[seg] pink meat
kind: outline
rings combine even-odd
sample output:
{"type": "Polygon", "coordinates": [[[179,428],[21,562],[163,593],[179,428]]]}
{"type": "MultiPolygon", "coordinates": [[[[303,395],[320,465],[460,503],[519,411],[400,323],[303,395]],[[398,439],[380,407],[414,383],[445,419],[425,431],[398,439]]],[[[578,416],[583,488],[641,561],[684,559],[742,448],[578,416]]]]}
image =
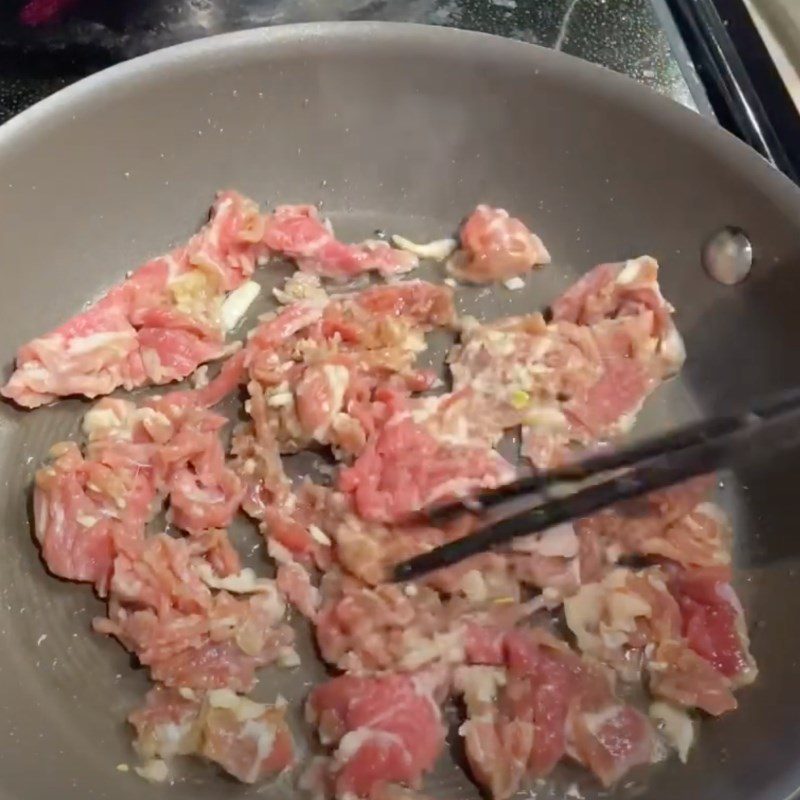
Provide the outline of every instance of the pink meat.
{"type": "Polygon", "coordinates": [[[455,393],[469,389],[480,397],[478,416],[491,420],[503,430],[522,424],[522,453],[542,469],[571,459],[575,447],[585,448],[627,432],[646,397],[681,366],[684,355],[682,344],[670,316],[672,309],[659,292],[656,262],[645,257],[620,265],[603,265],[593,270],[554,304],[553,321],[547,324],[542,316],[514,317],[488,325],[471,324],[464,326],[461,343],[451,357],[455,393]]]}
{"type": "Polygon", "coordinates": [[[579,666],[579,660],[560,647],[541,647],[536,639],[522,633],[508,635],[506,639],[507,655],[510,679],[506,694],[513,717],[534,723],[536,733],[528,764],[532,773],[537,776],[547,775],[565,754],[567,745],[567,721],[570,705],[574,702],[578,688],[577,674],[579,666]]]}
{"type": "Polygon", "coordinates": [[[214,528],[225,528],[230,524],[244,495],[244,490],[236,473],[226,466],[224,451],[218,437],[203,437],[204,441],[198,441],[198,448],[191,456],[182,460],[182,465],[170,468],[166,482],[173,522],[176,526],[191,533],[214,528]],[[203,450],[198,449],[200,445],[206,446],[203,450]]]}
{"type": "Polygon", "coordinates": [[[130,390],[143,385],[163,384],[185,378],[201,364],[226,354],[225,331],[218,317],[218,304],[253,273],[257,260],[267,252],[260,239],[264,222],[255,203],[234,192],[220,192],[212,209],[210,221],[186,245],[147,263],[93,305],[54,331],[23,345],[17,353],[16,369],[1,393],[24,407],[36,407],[60,397],[76,394],[91,397],[108,394],[120,387],[130,390]],[[186,300],[187,281],[195,282],[186,300]]]}
{"type": "Polygon", "coordinates": [[[301,270],[329,278],[348,279],[369,271],[375,271],[384,276],[407,272],[418,265],[417,258],[409,253],[391,248],[385,241],[369,241],[358,244],[346,244],[337,240],[329,224],[320,219],[314,206],[279,206],[267,222],[264,241],[273,253],[294,261],[301,270]]]}
{"type": "Polygon", "coordinates": [[[34,490],[34,526],[45,562],[54,574],[68,579],[93,583],[102,597],[106,592],[114,558],[123,546],[131,547],[143,540],[145,527],[157,512],[163,499],[169,499],[174,523],[195,534],[228,525],[236,512],[244,490],[236,474],[227,466],[218,433],[227,420],[197,404],[219,399],[237,383],[241,370],[241,358],[237,356],[224,366],[218,377],[202,390],[182,392],[144,401],[139,407],[128,401],[103,399],[87,414],[83,425],[92,429],[83,455],[72,441],[59,444],[52,448],[53,462],[37,471],[34,490]]]}
{"type": "Polygon", "coordinates": [[[468,720],[463,730],[466,739],[467,755],[475,777],[498,799],[514,794],[524,776],[539,777],[546,776],[567,753],[588,766],[606,786],[613,784],[634,766],[652,761],[655,753],[655,738],[651,725],[642,714],[617,699],[607,675],[594,662],[584,661],[561,641],[541,629],[520,628],[504,634],[504,663],[496,667],[471,667],[455,674],[457,687],[466,694],[468,720]]]}
{"type": "Polygon", "coordinates": [[[465,656],[468,663],[476,665],[488,665],[501,666],[505,664],[505,644],[507,629],[477,624],[468,624],[465,633],[465,656]]]}
{"type": "Polygon", "coordinates": [[[237,691],[248,691],[254,683],[256,669],[281,657],[291,645],[291,630],[281,624],[284,607],[274,586],[266,583],[261,591],[248,597],[233,596],[224,591],[215,592],[206,585],[196,570],[203,556],[197,550],[210,540],[175,539],[162,533],[115,557],[111,581],[108,617],[95,620],[96,631],[115,637],[151,671],[152,677],[168,686],[188,687],[201,690],[227,687],[237,691]]]}
{"type": "Polygon", "coordinates": [[[148,471],[117,470],[111,465],[89,459],[85,461],[75,443],[63,443],[53,463],[37,472],[34,490],[34,519],[36,535],[42,549],[42,556],[50,571],[57,576],[71,580],[93,583],[101,596],[106,594],[114,557],[119,546],[136,544],[143,539],[145,522],[150,516],[155,490],[148,471]]]}
{"type": "Polygon", "coordinates": [[[507,280],[528,273],[533,267],[550,263],[550,255],[539,237],[534,234],[518,219],[511,217],[505,210],[480,204],[466,220],[461,228],[460,239],[461,247],[449,264],[450,271],[458,278],[473,283],[484,283],[507,280]]]}
{"type": "Polygon", "coordinates": [[[455,443],[438,438],[408,416],[401,415],[388,423],[369,443],[352,467],[345,468],[340,474],[339,485],[342,490],[352,494],[359,514],[366,519],[381,521],[399,520],[438,501],[467,494],[475,489],[496,487],[512,479],[515,471],[499,454],[481,443],[455,443]]]}
{"type": "Polygon", "coordinates": [[[711,664],[681,641],[666,641],[657,647],[648,666],[650,691],[655,695],[678,705],[689,709],[698,708],[713,716],[717,716],[735,709],[738,705],[732,690],[731,681],[711,664]]]}
{"type": "Polygon", "coordinates": [[[453,292],[447,286],[441,286],[422,281],[406,281],[392,286],[379,286],[368,288],[354,296],[353,301],[360,309],[380,318],[409,318],[424,328],[450,326],[454,321],[453,292]]]}
{"type": "Polygon", "coordinates": [[[200,755],[217,764],[238,780],[247,783],[263,781],[283,771],[294,762],[294,748],[290,732],[285,720],[285,708],[257,704],[231,695],[225,696],[223,705],[212,695],[182,691],[157,685],[147,693],[144,705],[131,713],[127,718],[136,731],[136,749],[145,760],[157,757],[168,760],[181,755],[200,755]]]}
{"type": "Polygon", "coordinates": [[[731,531],[722,511],[707,501],[713,486],[713,477],[703,477],[650,494],[645,497],[623,503],[578,522],[576,526],[580,536],[600,544],[602,548],[612,547],[622,555],[639,556],[673,561],[689,569],[711,567],[727,569],[731,562],[731,531]]]}
{"type": "MultiPolygon", "coordinates": [[[[314,443],[331,446],[344,453],[356,455],[362,451],[366,441],[406,399],[410,392],[430,388],[435,376],[414,367],[422,331],[452,322],[454,315],[450,289],[416,281],[397,285],[376,287],[328,302],[306,301],[295,303],[261,324],[250,338],[245,359],[249,370],[250,414],[258,423],[251,433],[279,452],[294,452],[314,443]]],[[[237,450],[247,449],[243,440],[237,450]]],[[[248,483],[256,482],[243,475],[248,483]]]]}
{"type": "Polygon", "coordinates": [[[628,262],[599,265],[587,273],[558,298],[551,306],[553,319],[567,321],[582,325],[595,325],[604,320],[617,319],[628,316],[637,317],[648,311],[653,315],[654,333],[663,334],[669,327],[672,308],[662,296],[658,284],[658,266],[654,259],[645,256],[628,262]]]}
{"type": "Polygon", "coordinates": [[[504,669],[479,666],[456,668],[453,681],[456,692],[463,696],[467,719],[459,728],[470,770],[478,784],[495,800],[503,800],[515,794],[528,773],[528,763],[536,731],[531,721],[510,718],[502,707],[504,698],[502,688],[507,684],[508,672],[504,669]]]}
{"type": "Polygon", "coordinates": [[[275,707],[265,707],[261,715],[242,720],[233,709],[211,707],[205,717],[202,756],[217,763],[228,773],[241,782],[251,784],[263,782],[283,772],[294,763],[294,746],[289,728],[285,720],[285,708],[275,707]]]}
{"type": "Polygon", "coordinates": [[[733,589],[726,579],[726,571],[707,569],[679,572],[671,584],[671,589],[680,605],[683,622],[683,631],[689,646],[735,685],[742,685],[752,682],[756,675],[756,668],[751,655],[740,602],[733,589]]]}
{"type": "MultiPolygon", "coordinates": [[[[472,519],[462,518],[441,527],[436,527],[422,523],[395,525],[387,525],[366,520],[353,514],[346,497],[335,492],[331,497],[343,500],[346,505],[343,513],[336,519],[330,521],[326,529],[335,544],[335,555],[338,562],[348,573],[370,585],[378,585],[388,580],[391,567],[396,563],[424,552],[451,539],[460,538],[474,528],[472,519]]],[[[450,570],[445,570],[429,577],[429,581],[436,581],[437,590],[450,593],[456,592],[455,585],[463,568],[460,564],[450,570]],[[445,578],[453,577],[455,581],[443,586],[445,578]]]]}
{"type": "Polygon", "coordinates": [[[323,658],[338,668],[356,672],[387,670],[412,671],[433,662],[453,663],[463,658],[461,614],[466,610],[463,603],[447,603],[433,590],[422,587],[410,598],[400,587],[391,584],[369,587],[349,576],[329,573],[322,582],[322,604],[315,620],[316,640],[323,658]]]}
{"type": "Polygon", "coordinates": [[[418,788],[423,774],[431,770],[443,747],[445,731],[438,706],[424,677],[387,674],[376,678],[360,678],[345,674],[315,688],[308,699],[307,716],[317,727],[322,744],[337,748],[330,766],[337,798],[352,796],[368,798],[385,783],[402,783],[418,788]]]}
{"type": "Polygon", "coordinates": [[[655,752],[655,734],[647,717],[631,706],[611,703],[575,716],[573,727],[574,746],[580,760],[589,767],[606,788],[615,784],[634,767],[652,763],[655,752]]]}
{"type": "Polygon", "coordinates": [[[507,695],[516,715],[534,719],[536,734],[529,766],[535,775],[547,774],[568,749],[594,772],[604,785],[609,786],[618,780],[634,766],[651,762],[655,752],[655,737],[649,722],[636,710],[622,703],[615,697],[607,675],[590,662],[585,662],[561,643],[540,632],[523,632],[508,635],[507,641],[510,678],[507,695]]]}
{"type": "Polygon", "coordinates": [[[178,690],[155,685],[147,693],[144,703],[129,714],[128,721],[134,727],[137,736],[136,745],[139,754],[146,759],[157,757],[168,759],[178,755],[187,755],[196,751],[200,745],[200,733],[199,716],[201,708],[199,700],[195,698],[182,696],[178,690]]]}

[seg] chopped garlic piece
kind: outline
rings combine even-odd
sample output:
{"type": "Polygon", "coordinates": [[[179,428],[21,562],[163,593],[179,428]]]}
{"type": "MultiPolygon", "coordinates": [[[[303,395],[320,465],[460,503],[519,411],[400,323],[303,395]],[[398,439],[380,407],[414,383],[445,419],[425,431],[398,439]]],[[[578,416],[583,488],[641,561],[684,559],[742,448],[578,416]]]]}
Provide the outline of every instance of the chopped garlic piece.
{"type": "Polygon", "coordinates": [[[437,240],[422,244],[417,243],[398,235],[391,236],[394,245],[400,249],[410,252],[416,255],[420,258],[433,260],[439,262],[446,260],[455,250],[457,246],[456,240],[452,238],[437,240]]]}
{"type": "Polygon", "coordinates": [[[278,392],[267,397],[267,405],[272,408],[279,408],[291,405],[294,400],[293,394],[290,392],[278,392]]]}
{"type": "Polygon", "coordinates": [[[155,758],[148,761],[143,765],[135,768],[136,773],[141,777],[150,782],[159,783],[166,781],[168,777],[168,769],[166,763],[161,759],[155,758]]]}
{"type": "Polygon", "coordinates": [[[675,748],[682,762],[686,763],[689,751],[694,741],[694,727],[691,719],[685,711],[668,703],[659,701],[652,704],[649,710],[650,717],[659,723],[660,728],[669,744],[675,748]]]}
{"type": "Polygon", "coordinates": [[[600,622],[603,609],[605,590],[600,584],[585,584],[576,594],[564,600],[564,607],[567,625],[575,636],[577,647],[584,652],[595,652],[599,649],[600,640],[597,632],[600,622]]]}
{"type": "Polygon", "coordinates": [[[619,284],[624,285],[634,282],[639,276],[642,265],[642,261],[641,257],[636,259],[631,259],[626,261],[624,266],[617,276],[616,281],[619,284]]]}
{"type": "Polygon", "coordinates": [[[208,370],[208,365],[201,365],[194,373],[191,377],[192,388],[199,389],[206,387],[209,383],[208,370]]]}
{"type": "Polygon", "coordinates": [[[231,710],[239,721],[244,721],[256,719],[262,716],[267,709],[266,705],[253,701],[246,697],[238,695],[229,689],[217,689],[209,692],[207,696],[209,705],[213,708],[231,710]]]}
{"type": "Polygon", "coordinates": [[[105,407],[96,407],[91,409],[85,414],[82,425],[84,434],[89,437],[93,434],[102,430],[104,431],[116,428],[120,425],[121,421],[113,409],[105,407]]]}
{"type": "Polygon", "coordinates": [[[564,414],[557,408],[545,406],[532,408],[526,413],[525,424],[533,428],[537,428],[554,431],[562,430],[567,427],[568,422],[564,414]]]}
{"type": "Polygon", "coordinates": [[[288,668],[299,666],[301,662],[299,655],[293,647],[287,647],[282,649],[279,654],[277,663],[281,666],[288,668]]]}
{"type": "Polygon", "coordinates": [[[222,304],[220,315],[222,326],[227,331],[231,331],[239,323],[249,307],[261,291],[260,285],[254,281],[247,281],[229,294],[222,304]]]}
{"type": "Polygon", "coordinates": [[[468,570],[462,578],[460,584],[460,588],[469,600],[473,602],[480,602],[485,601],[488,597],[488,590],[482,574],[478,569],[468,570]]]}
{"type": "Polygon", "coordinates": [[[312,537],[319,543],[326,546],[330,546],[331,542],[330,538],[317,526],[313,524],[310,524],[308,530],[312,537]]]}
{"type": "Polygon", "coordinates": [[[488,666],[479,665],[477,666],[464,666],[457,668],[454,674],[454,684],[457,691],[465,695],[469,701],[483,703],[496,703],[498,689],[506,685],[506,673],[504,669],[488,666]]]}
{"type": "Polygon", "coordinates": [[[524,281],[520,276],[515,276],[508,279],[503,282],[506,288],[512,291],[521,290],[525,285],[524,281]]]}

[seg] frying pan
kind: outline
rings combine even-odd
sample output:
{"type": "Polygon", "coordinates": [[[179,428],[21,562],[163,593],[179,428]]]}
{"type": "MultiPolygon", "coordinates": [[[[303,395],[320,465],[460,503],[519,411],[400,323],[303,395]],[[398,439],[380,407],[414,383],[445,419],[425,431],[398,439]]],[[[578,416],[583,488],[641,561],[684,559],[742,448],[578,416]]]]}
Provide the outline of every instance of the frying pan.
{"type": "MultiPolygon", "coordinates": [[[[649,400],[639,428],[644,433],[722,411],[800,380],[800,192],[745,147],[708,122],[618,76],[560,54],[484,35],[413,26],[351,22],[248,31],[174,47],[119,66],[71,87],[17,117],[0,130],[0,342],[7,367],[18,345],[70,316],[148,256],[186,238],[200,224],[215,190],[230,185],[266,203],[320,201],[343,236],[361,238],[380,228],[421,240],[446,235],[478,201],[506,206],[527,220],[547,243],[555,263],[533,278],[527,291],[460,292],[461,309],[487,317],[539,308],[591,265],[647,252],[660,259],[664,292],[675,305],[690,357],[681,377],[649,400]],[[708,236],[726,224],[741,226],[753,241],[757,259],[750,279],[733,288],[714,283],[700,267],[700,249],[708,236]]],[[[233,785],[205,766],[190,766],[174,786],[151,786],[116,767],[134,761],[124,715],[143,695],[147,680],[114,642],[88,633],[89,619],[102,609],[86,588],[47,577],[30,537],[29,490],[32,474],[51,443],[76,433],[85,404],[72,400],[26,414],[4,403],[0,408],[0,799],[105,800],[296,796],[288,780],[261,788],[233,785]]],[[[740,693],[740,711],[702,726],[699,745],[684,768],[672,760],[639,774],[613,792],[613,797],[783,799],[800,787],[800,594],[797,590],[798,457],[787,456],[726,480],[721,497],[736,520],[736,559],[761,675],[756,684],[740,693]]],[[[280,692],[296,706],[322,672],[303,633],[305,666],[295,672],[264,672],[256,696],[269,699],[280,692]]],[[[451,762],[460,758],[455,734],[453,754],[427,783],[431,795],[456,800],[478,798],[477,791],[451,762]]],[[[599,792],[566,767],[537,796],[560,796],[572,783],[588,799],[599,792]]],[[[242,522],[236,541],[264,568],[254,529],[242,522]]],[[[260,277],[268,286],[281,270],[260,277]]]]}

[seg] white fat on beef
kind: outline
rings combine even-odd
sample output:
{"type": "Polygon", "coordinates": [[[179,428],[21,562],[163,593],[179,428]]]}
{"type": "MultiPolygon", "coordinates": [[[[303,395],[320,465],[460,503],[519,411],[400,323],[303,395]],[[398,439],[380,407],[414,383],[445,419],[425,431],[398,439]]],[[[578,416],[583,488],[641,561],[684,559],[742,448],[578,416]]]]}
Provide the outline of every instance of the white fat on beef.
{"type": "MultiPolygon", "coordinates": [[[[585,654],[600,656],[611,650],[619,650],[628,642],[630,634],[637,630],[637,618],[650,618],[653,610],[649,603],[637,593],[629,590],[626,586],[627,569],[619,568],[608,574],[601,583],[586,584],[574,595],[564,600],[564,608],[567,625],[574,634],[578,648],[585,654]]],[[[651,576],[655,586],[656,578],[651,576]]]]}
{"type": "Polygon", "coordinates": [[[412,628],[403,631],[404,654],[397,664],[402,671],[413,671],[433,662],[458,663],[464,661],[464,634],[460,628],[450,631],[436,633],[429,637],[423,636],[417,631],[412,628]]]}
{"type": "Polygon", "coordinates": [[[683,339],[676,326],[670,322],[659,343],[659,354],[665,366],[665,378],[675,375],[679,371],[686,359],[686,348],[683,339]]]}
{"type": "Polygon", "coordinates": [[[453,684],[457,692],[464,695],[468,703],[493,703],[497,700],[498,690],[505,685],[507,678],[505,669],[497,667],[478,665],[480,666],[460,666],[454,671],[453,684]]]}
{"type": "Polygon", "coordinates": [[[264,578],[259,578],[251,567],[246,567],[237,573],[220,578],[213,570],[210,564],[204,561],[198,561],[193,564],[194,570],[203,583],[210,588],[227,591],[234,594],[245,594],[275,592],[274,581],[264,578]]]}
{"type": "Polygon", "coordinates": [[[340,767],[345,765],[367,741],[384,741],[394,745],[398,744],[405,748],[404,743],[400,737],[386,731],[372,729],[368,727],[362,727],[346,733],[341,739],[333,758],[334,763],[340,767]]]}
{"type": "Polygon", "coordinates": [[[268,707],[264,704],[256,702],[244,696],[238,694],[226,688],[209,691],[206,699],[211,708],[230,710],[239,722],[244,722],[259,718],[266,712],[268,707]]]}

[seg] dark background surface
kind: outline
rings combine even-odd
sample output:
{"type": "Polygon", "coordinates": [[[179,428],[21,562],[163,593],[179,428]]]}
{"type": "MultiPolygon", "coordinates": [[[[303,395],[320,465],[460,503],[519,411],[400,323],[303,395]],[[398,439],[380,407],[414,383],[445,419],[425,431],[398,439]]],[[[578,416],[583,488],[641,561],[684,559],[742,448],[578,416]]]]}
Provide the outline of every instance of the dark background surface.
{"type": "Polygon", "coordinates": [[[380,20],[410,22],[471,29],[527,41],[575,55],[627,75],[678,102],[714,118],[796,181],[800,175],[800,118],[745,7],[742,0],[5,0],[0,6],[0,123],[61,87],[112,64],[166,46],[209,35],[267,25],[329,20],[380,20]]]}
{"type": "Polygon", "coordinates": [[[0,122],[62,86],[106,66],[158,48],[207,35],[257,26],[309,21],[370,19],[424,23],[483,31],[559,49],[626,74],[677,101],[694,108],[708,109],[704,94],[677,36],[672,32],[669,14],[662,0],[171,0],[83,0],[52,24],[35,27],[20,24],[19,15],[24,3],[18,0],[6,1],[0,9],[0,122]]]}

